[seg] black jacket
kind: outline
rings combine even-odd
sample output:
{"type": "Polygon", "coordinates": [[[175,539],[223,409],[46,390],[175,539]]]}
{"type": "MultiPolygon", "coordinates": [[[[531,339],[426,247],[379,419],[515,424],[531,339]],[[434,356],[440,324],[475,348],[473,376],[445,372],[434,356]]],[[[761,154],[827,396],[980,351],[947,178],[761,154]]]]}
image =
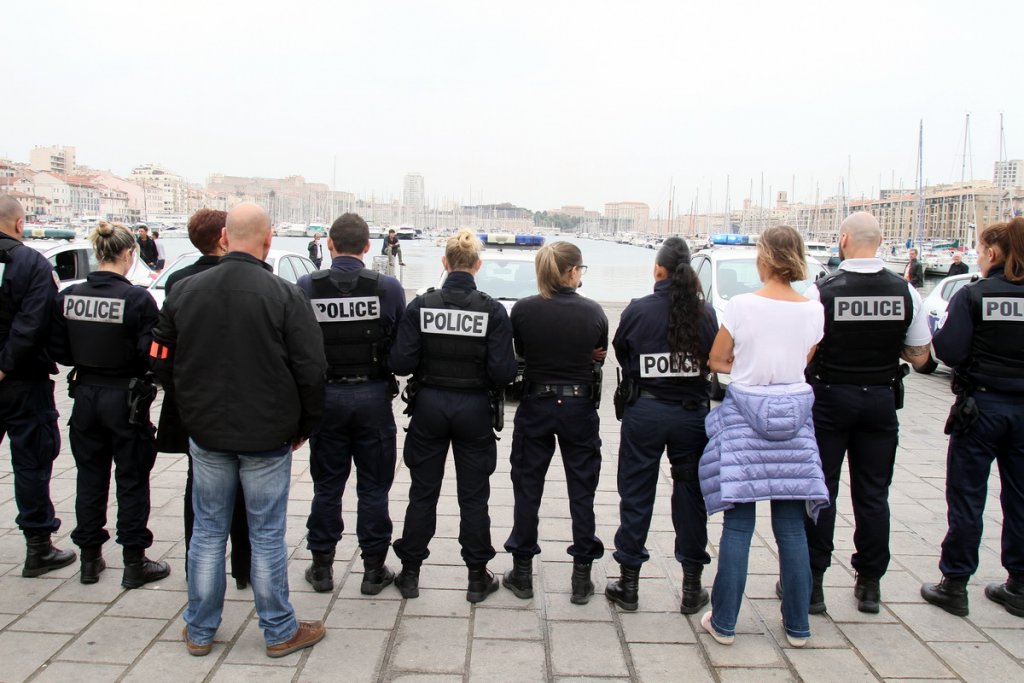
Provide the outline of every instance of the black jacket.
{"type": "Polygon", "coordinates": [[[222,257],[218,266],[180,281],[165,302],[154,337],[154,370],[163,384],[172,379],[185,429],[199,445],[208,450],[239,453],[267,451],[310,435],[323,413],[326,362],[321,332],[308,303],[299,288],[273,275],[269,266],[250,255],[235,251],[222,257]]]}
{"type": "Polygon", "coordinates": [[[58,370],[46,354],[44,348],[48,334],[51,312],[58,289],[53,267],[41,253],[4,234],[0,234],[0,243],[4,250],[9,250],[0,275],[0,316],[2,320],[0,334],[0,369],[11,379],[33,380],[46,379],[58,370]]]}
{"type": "Polygon", "coordinates": [[[137,241],[139,248],[139,256],[144,263],[151,267],[155,266],[159,257],[155,241],[150,236],[144,241],[138,238],[137,241]]]}

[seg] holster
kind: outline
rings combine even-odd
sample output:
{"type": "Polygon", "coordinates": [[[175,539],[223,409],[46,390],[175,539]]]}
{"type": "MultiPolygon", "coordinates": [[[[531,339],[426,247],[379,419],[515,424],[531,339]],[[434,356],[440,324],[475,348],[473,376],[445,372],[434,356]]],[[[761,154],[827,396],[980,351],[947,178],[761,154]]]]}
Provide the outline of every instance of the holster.
{"type": "Polygon", "coordinates": [[[972,395],[962,394],[958,394],[956,400],[951,408],[950,412],[944,427],[944,432],[947,436],[953,433],[966,433],[970,431],[977,422],[979,418],[978,409],[975,400],[972,395]]]}
{"type": "Polygon", "coordinates": [[[390,395],[392,399],[399,395],[399,384],[397,379],[395,375],[391,373],[387,373],[387,378],[389,390],[390,395]]]}
{"type": "Polygon", "coordinates": [[[895,407],[896,411],[902,409],[904,405],[905,393],[904,378],[910,373],[910,366],[906,364],[900,364],[900,368],[898,376],[893,380],[891,385],[894,391],[895,407]]]}
{"type": "Polygon", "coordinates": [[[129,410],[129,425],[150,424],[150,408],[156,397],[156,386],[150,379],[134,377],[129,380],[127,399],[129,410]]]}
{"type": "Polygon", "coordinates": [[[592,398],[595,409],[599,409],[602,395],[603,370],[602,365],[594,362],[592,374],[593,379],[592,394],[592,398]]]}
{"type": "Polygon", "coordinates": [[[613,402],[616,420],[622,421],[626,407],[633,404],[638,400],[639,394],[639,384],[631,376],[622,376],[621,369],[617,368],[616,371],[617,386],[613,396],[613,402]]]}
{"type": "Polygon", "coordinates": [[[408,416],[412,416],[415,409],[416,397],[420,390],[421,386],[419,382],[410,378],[401,396],[402,401],[406,403],[406,409],[402,412],[408,416]]]}
{"type": "Polygon", "coordinates": [[[77,371],[76,368],[71,368],[67,376],[68,397],[73,399],[75,395],[75,391],[78,385],[77,371]]]}
{"type": "Polygon", "coordinates": [[[504,392],[500,389],[493,389],[488,392],[488,398],[491,415],[491,426],[496,431],[502,431],[504,424],[504,403],[505,405],[504,392]]]}

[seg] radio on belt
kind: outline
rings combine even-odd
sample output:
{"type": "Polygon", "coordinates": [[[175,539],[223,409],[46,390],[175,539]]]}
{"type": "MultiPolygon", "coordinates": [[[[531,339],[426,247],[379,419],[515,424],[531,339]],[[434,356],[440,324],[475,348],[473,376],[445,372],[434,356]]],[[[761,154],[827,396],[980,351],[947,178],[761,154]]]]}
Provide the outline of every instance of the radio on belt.
{"type": "Polygon", "coordinates": [[[442,334],[475,337],[485,337],[487,332],[488,313],[475,311],[463,311],[451,309],[444,309],[422,308],[420,312],[421,332],[427,334],[442,334]]]}

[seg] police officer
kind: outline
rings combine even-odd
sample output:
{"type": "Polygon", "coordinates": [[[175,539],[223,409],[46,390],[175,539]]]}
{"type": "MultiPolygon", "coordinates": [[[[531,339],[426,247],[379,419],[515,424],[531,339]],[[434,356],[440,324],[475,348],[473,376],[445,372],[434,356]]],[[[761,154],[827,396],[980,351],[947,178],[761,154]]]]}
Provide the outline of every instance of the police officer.
{"type": "Polygon", "coordinates": [[[1024,218],[1018,217],[1007,223],[992,224],[980,233],[978,243],[978,267],[984,279],[964,286],[950,301],[945,324],[936,334],[933,345],[940,359],[954,369],[953,389],[958,396],[945,431],[949,436],[946,488],[948,530],[942,544],[939,567],[943,577],[940,583],[921,587],[922,598],[959,617],[968,615],[967,582],[977,569],[990,468],[995,459],[1001,478],[1002,532],[1002,564],[1009,574],[1006,583],[986,585],[985,595],[1015,616],[1024,617],[1024,218]]]}
{"type": "Polygon", "coordinates": [[[59,550],[51,544],[51,534],[59,529],[61,520],[56,518],[49,491],[52,465],[61,449],[51,375],[57,371],[54,363],[39,352],[45,341],[52,307],[57,291],[57,282],[51,265],[37,250],[22,245],[25,213],[22,207],[12,196],[0,195],[0,367],[0,440],[6,433],[10,438],[15,497],[18,511],[16,522],[26,538],[27,556],[22,572],[23,577],[36,577],[75,562],[75,552],[59,550]]]}
{"type": "Polygon", "coordinates": [[[709,410],[710,385],[706,363],[719,326],[713,306],[704,302],[699,281],[690,263],[690,250],[684,239],[671,236],[661,245],[654,268],[654,293],[631,302],[622,313],[612,344],[625,378],[617,393],[617,413],[620,399],[624,406],[618,464],[618,490],[620,498],[620,525],[616,534],[614,559],[621,565],[620,580],[609,583],[605,590],[606,597],[628,611],[637,610],[640,566],[650,558],[645,545],[651,521],[662,453],[667,449],[673,481],[671,504],[675,535],[675,555],[684,571],[680,612],[692,615],[709,602],[708,592],[701,586],[702,567],[710,562],[707,546],[707,513],[696,470],[708,438],[703,424],[709,410]]]}
{"type": "Polygon", "coordinates": [[[928,364],[930,335],[918,292],[910,283],[886,269],[876,253],[883,237],[877,219],[867,212],[856,212],[842,221],[839,239],[840,268],[804,293],[809,299],[820,299],[825,311],[825,332],[806,374],[815,394],[813,413],[815,431],[831,505],[820,512],[816,525],[809,517],[805,522],[813,581],[809,612],[815,615],[826,611],[822,579],[831,562],[838,492],[844,458],[848,454],[850,486],[855,522],[853,566],[857,574],[854,592],[861,612],[878,613],[881,580],[890,561],[889,541],[890,519],[888,492],[894,471],[899,425],[896,411],[902,404],[903,359],[920,368],[928,364]]]}
{"type": "Polygon", "coordinates": [[[429,554],[428,545],[435,532],[437,502],[440,493],[449,443],[453,451],[461,519],[459,540],[468,570],[467,600],[476,604],[498,589],[498,582],[486,566],[496,553],[491,543],[489,510],[489,478],[496,468],[496,441],[493,429],[500,414],[492,414],[498,407],[488,394],[502,391],[515,377],[517,366],[512,344],[512,328],[503,305],[476,289],[474,276],[480,267],[481,242],[472,231],[463,230],[448,240],[442,262],[448,274],[440,290],[431,289],[412,300],[399,326],[396,342],[389,355],[391,370],[400,375],[413,374],[408,389],[411,418],[404,446],[404,459],[412,478],[402,537],[393,543],[403,567],[395,582],[404,598],[417,598],[420,567],[429,554]]]}
{"type": "Polygon", "coordinates": [[[147,525],[150,509],[149,475],[156,458],[155,430],[149,419],[149,404],[156,393],[151,384],[143,382],[148,365],[148,353],[158,315],[157,305],[145,289],[133,286],[125,277],[135,258],[136,242],[127,226],[100,221],[89,236],[100,268],[88,275],[86,282],[68,288],[58,295],[54,312],[51,345],[56,360],[75,367],[72,381],[74,405],[70,422],[71,449],[78,468],[76,506],[77,525],[70,537],[82,550],[80,581],[84,584],[96,583],[105,566],[101,550],[110,533],[104,530],[112,462],[117,484],[117,542],[123,546],[124,569],[121,586],[132,589],[169,576],[169,565],[147,559],[143,551],[152,544],[153,536],[147,525]]]}
{"type": "Polygon", "coordinates": [[[515,415],[511,460],[511,474],[514,496],[514,525],[504,548],[513,555],[513,569],[505,574],[502,583],[521,599],[532,597],[532,557],[540,553],[538,538],[538,515],[547,470],[553,456],[557,437],[566,476],[572,521],[573,544],[567,549],[573,560],[571,603],[586,604],[594,591],[590,575],[592,561],[603,556],[604,546],[595,533],[594,499],[601,466],[599,420],[596,407],[600,386],[595,364],[604,362],[608,340],[608,319],[598,304],[577,294],[585,268],[579,248],[561,240],[541,247],[535,259],[539,294],[521,299],[514,305],[511,316],[517,352],[525,359],[524,396],[515,415]]]}
{"type": "Polygon", "coordinates": [[[388,497],[393,480],[396,460],[396,426],[391,405],[397,386],[387,364],[387,355],[405,308],[404,292],[397,279],[363,268],[363,258],[370,248],[368,225],[358,214],[345,213],[332,224],[327,243],[332,259],[331,268],[301,278],[297,283],[311,301],[314,314],[321,326],[328,364],[325,415],[320,427],[311,437],[310,464],[315,493],[307,523],[307,546],[312,552],[312,563],[304,575],[318,593],[334,590],[332,564],[343,529],[341,498],[354,460],[357,474],[357,535],[364,566],[361,593],[374,596],[394,581],[394,573],[383,564],[391,542],[392,522],[389,514],[388,497]]]}

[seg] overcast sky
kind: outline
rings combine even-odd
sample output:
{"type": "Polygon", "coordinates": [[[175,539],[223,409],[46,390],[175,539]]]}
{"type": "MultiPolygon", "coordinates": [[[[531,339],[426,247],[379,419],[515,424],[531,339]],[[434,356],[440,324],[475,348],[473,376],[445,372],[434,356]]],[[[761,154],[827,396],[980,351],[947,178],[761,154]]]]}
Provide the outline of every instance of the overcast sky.
{"type": "Polygon", "coordinates": [[[764,191],[795,188],[797,201],[835,194],[850,162],[853,195],[877,193],[879,184],[914,186],[919,119],[924,119],[925,176],[930,183],[960,180],[965,113],[970,113],[973,176],[990,179],[998,151],[999,113],[1004,111],[1008,157],[1024,158],[1024,105],[1018,32],[1024,24],[1024,2],[992,1],[722,2],[531,2],[351,2],[11,0],[4,3],[5,106],[0,122],[0,156],[26,161],[33,145],[74,144],[80,163],[125,174],[139,163],[157,162],[200,183],[212,172],[273,177],[295,174],[331,184],[341,190],[399,198],[405,172],[423,173],[429,204],[451,198],[465,204],[508,201],[537,210],[577,203],[600,211],[606,201],[646,201],[654,214],[666,215],[672,183],[677,210],[687,212],[696,195],[705,210],[710,189],[717,210],[724,204],[727,175],[734,207],[752,190],[756,202],[764,191]]]}

